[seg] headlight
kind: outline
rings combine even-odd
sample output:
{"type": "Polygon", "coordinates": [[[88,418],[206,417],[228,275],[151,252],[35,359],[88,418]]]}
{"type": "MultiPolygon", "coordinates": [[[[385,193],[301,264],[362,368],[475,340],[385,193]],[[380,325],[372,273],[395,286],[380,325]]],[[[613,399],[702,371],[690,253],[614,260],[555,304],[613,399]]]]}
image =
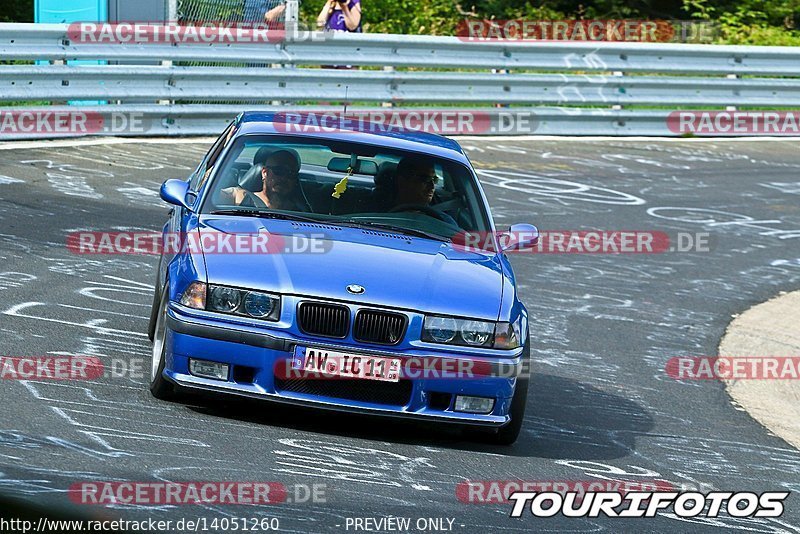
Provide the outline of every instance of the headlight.
{"type": "Polygon", "coordinates": [[[484,346],[491,338],[495,329],[494,324],[480,321],[465,321],[461,327],[460,332],[462,338],[468,345],[475,346],[484,346]]]}
{"type": "Polygon", "coordinates": [[[513,323],[501,322],[497,323],[493,322],[435,316],[427,316],[424,322],[421,339],[427,342],[476,347],[481,347],[510,350],[520,347],[523,341],[523,332],[522,317],[513,323]]]}
{"type": "Polygon", "coordinates": [[[246,313],[255,318],[263,318],[268,317],[273,314],[279,301],[274,296],[262,293],[254,292],[248,292],[244,301],[244,306],[246,313]]]}
{"type": "Polygon", "coordinates": [[[280,296],[272,294],[220,286],[210,285],[208,294],[206,310],[216,312],[243,316],[272,321],[278,321],[280,317],[280,296]]]}
{"type": "Polygon", "coordinates": [[[437,343],[458,345],[491,347],[495,327],[494,323],[481,321],[460,319],[436,316],[426,316],[422,333],[422,340],[437,343]]]}
{"type": "Polygon", "coordinates": [[[238,309],[242,300],[240,291],[236,289],[224,287],[212,287],[208,301],[208,306],[209,310],[225,313],[231,313],[238,309]]]}
{"type": "Polygon", "coordinates": [[[452,318],[431,316],[433,317],[426,317],[422,336],[424,341],[432,341],[438,343],[449,343],[454,340],[458,332],[458,326],[456,320],[452,318]]]}

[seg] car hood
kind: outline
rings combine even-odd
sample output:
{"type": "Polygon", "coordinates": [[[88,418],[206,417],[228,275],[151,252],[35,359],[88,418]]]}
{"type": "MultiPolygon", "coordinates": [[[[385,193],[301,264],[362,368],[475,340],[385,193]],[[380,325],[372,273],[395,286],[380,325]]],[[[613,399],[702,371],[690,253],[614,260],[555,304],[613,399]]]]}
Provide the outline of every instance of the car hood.
{"type": "Polygon", "coordinates": [[[297,235],[312,236],[314,245],[324,252],[256,253],[223,254],[203,248],[209,283],[327,299],[337,299],[373,305],[497,321],[501,304],[504,279],[502,266],[497,255],[455,250],[450,243],[380,231],[244,217],[222,216],[203,216],[198,225],[199,234],[256,234],[267,231],[271,243],[280,242],[288,243],[297,235]],[[362,295],[350,294],[346,288],[354,283],[366,289],[362,295]]]}

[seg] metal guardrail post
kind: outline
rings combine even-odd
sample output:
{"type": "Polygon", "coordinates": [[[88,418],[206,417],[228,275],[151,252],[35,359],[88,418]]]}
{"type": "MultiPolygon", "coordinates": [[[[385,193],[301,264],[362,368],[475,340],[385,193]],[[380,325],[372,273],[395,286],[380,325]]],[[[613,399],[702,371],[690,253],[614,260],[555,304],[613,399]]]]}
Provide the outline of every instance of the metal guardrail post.
{"type": "MultiPolygon", "coordinates": [[[[385,101],[381,103],[381,107],[386,108],[390,108],[394,107],[394,103],[391,101],[385,101]]],[[[384,66],[382,71],[389,73],[393,73],[397,70],[392,66],[384,66]]]]}
{"type": "MultiPolygon", "coordinates": [[[[740,76],[739,76],[735,74],[729,74],[725,77],[728,79],[740,79],[740,76]]],[[[736,106],[726,106],[726,111],[735,111],[739,108],[736,106]]]]}
{"type": "Polygon", "coordinates": [[[297,23],[299,20],[299,0],[286,0],[286,4],[285,19],[286,23],[292,22],[297,23]]]}
{"type": "Polygon", "coordinates": [[[166,8],[167,12],[165,14],[165,20],[168,22],[177,22],[177,10],[178,0],[169,0],[166,4],[166,8]]]}
{"type": "MultiPolygon", "coordinates": [[[[292,42],[298,40],[301,32],[299,17],[299,0],[286,0],[284,16],[284,27],[287,37],[287,41],[292,42]]],[[[288,69],[294,69],[295,65],[273,64],[271,68],[288,69]]],[[[285,105],[286,103],[280,100],[274,100],[270,103],[275,106],[285,105]]]]}

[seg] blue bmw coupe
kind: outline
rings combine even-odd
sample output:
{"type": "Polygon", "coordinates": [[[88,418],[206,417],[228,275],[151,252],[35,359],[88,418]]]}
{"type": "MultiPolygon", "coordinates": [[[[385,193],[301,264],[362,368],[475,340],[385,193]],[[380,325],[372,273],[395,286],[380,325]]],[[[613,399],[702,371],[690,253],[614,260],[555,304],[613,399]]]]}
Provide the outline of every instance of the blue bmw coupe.
{"type": "Polygon", "coordinates": [[[505,252],[534,245],[539,232],[525,223],[496,234],[486,198],[467,156],[456,141],[430,133],[390,131],[379,127],[344,131],[295,131],[268,113],[246,112],[228,126],[187,180],[166,180],[160,198],[174,206],[165,227],[149,330],[153,343],[150,391],[161,400],[180,392],[207,391],[330,410],[451,423],[471,428],[499,445],[513,443],[520,433],[526,405],[530,354],[527,310],[518,297],[513,272],[505,252]]]}

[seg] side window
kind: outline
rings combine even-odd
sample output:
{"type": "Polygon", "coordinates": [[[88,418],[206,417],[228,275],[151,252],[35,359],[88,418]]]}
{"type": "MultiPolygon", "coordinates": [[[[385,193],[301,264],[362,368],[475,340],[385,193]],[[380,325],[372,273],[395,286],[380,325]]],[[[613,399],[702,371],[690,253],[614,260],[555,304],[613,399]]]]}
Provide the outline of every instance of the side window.
{"type": "Polygon", "coordinates": [[[235,133],[237,128],[236,121],[228,126],[214,143],[195,172],[190,184],[190,190],[195,191],[199,190],[210,175],[219,156],[230,141],[235,133]]]}

